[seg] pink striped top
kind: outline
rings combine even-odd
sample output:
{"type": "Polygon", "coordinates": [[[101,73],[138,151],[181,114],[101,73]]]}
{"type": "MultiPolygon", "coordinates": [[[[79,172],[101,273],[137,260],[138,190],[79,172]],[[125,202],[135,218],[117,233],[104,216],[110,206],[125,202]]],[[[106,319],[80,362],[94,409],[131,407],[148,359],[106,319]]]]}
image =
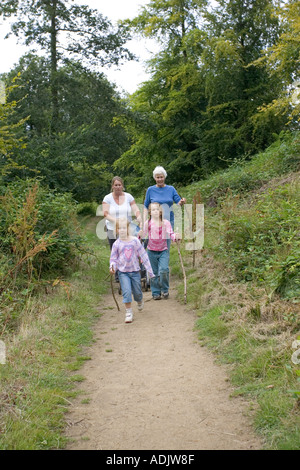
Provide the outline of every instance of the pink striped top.
{"type": "Polygon", "coordinates": [[[175,241],[176,237],[173,231],[171,224],[168,220],[164,219],[161,226],[157,226],[151,219],[145,222],[144,227],[144,234],[148,236],[149,240],[147,248],[152,251],[162,251],[167,249],[167,239],[171,239],[171,240],[175,241]]]}

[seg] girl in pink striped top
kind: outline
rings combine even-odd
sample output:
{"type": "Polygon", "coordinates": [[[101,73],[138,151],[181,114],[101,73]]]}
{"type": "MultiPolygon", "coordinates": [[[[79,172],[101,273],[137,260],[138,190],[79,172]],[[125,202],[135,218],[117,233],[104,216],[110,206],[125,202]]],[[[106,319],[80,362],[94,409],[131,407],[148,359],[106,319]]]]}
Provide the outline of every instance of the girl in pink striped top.
{"type": "Polygon", "coordinates": [[[151,281],[151,289],[154,300],[165,299],[169,298],[169,252],[167,244],[167,239],[171,239],[173,241],[179,240],[179,235],[174,233],[170,222],[163,218],[163,211],[161,205],[155,202],[150,204],[149,209],[149,220],[145,221],[143,237],[149,236],[148,237],[147,253],[155,276],[151,281]]]}

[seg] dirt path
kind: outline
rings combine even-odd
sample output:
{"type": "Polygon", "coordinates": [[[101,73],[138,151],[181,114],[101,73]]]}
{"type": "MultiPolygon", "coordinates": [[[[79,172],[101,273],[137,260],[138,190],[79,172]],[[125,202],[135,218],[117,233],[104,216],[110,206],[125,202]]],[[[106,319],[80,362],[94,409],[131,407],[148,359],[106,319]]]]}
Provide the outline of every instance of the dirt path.
{"type": "Polygon", "coordinates": [[[87,378],[79,386],[83,393],[74,401],[67,416],[67,437],[71,439],[67,449],[76,450],[182,450],[260,449],[260,444],[249,424],[247,404],[241,398],[229,398],[232,390],[227,380],[226,368],[215,364],[213,356],[197,342],[197,334],[193,331],[196,316],[175,300],[176,293],[173,289],[168,300],[153,301],[149,292],[144,293],[145,305],[143,312],[138,312],[134,304],[135,317],[133,323],[125,325],[121,295],[117,297],[122,312],[118,312],[111,295],[105,297],[100,308],[103,315],[96,326],[95,337],[97,341],[85,353],[91,357],[79,372],[87,378]]]}

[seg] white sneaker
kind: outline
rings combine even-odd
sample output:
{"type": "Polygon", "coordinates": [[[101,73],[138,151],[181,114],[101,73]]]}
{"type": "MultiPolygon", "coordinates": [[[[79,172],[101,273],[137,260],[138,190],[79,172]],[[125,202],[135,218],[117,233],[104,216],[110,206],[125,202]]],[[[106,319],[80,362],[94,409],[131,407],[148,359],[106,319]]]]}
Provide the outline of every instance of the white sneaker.
{"type": "Polygon", "coordinates": [[[142,311],[144,306],[144,302],[142,299],[142,301],[137,303],[137,307],[139,311],[142,311]]]}
{"type": "Polygon", "coordinates": [[[133,320],[133,313],[132,309],[128,309],[127,311],[126,309],[125,319],[125,323],[131,323],[133,320]]]}

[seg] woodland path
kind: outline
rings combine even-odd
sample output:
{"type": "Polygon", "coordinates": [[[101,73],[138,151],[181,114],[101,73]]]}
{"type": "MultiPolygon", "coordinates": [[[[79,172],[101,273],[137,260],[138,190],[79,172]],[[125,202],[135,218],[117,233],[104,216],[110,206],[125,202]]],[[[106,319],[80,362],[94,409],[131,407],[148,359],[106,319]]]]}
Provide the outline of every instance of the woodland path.
{"type": "Polygon", "coordinates": [[[233,390],[228,381],[226,366],[217,365],[212,354],[199,344],[194,327],[196,315],[176,300],[176,292],[173,287],[168,300],[153,301],[150,292],[144,292],[145,306],[143,312],[138,312],[134,303],[134,322],[125,325],[121,296],[116,295],[121,311],[117,310],[112,295],[105,295],[99,309],[103,314],[95,327],[95,343],[83,352],[90,358],[78,372],[87,378],[77,386],[82,392],[72,403],[66,417],[68,423],[66,434],[70,440],[67,450],[239,450],[260,449],[261,445],[250,425],[249,404],[239,397],[230,397],[233,390]]]}

